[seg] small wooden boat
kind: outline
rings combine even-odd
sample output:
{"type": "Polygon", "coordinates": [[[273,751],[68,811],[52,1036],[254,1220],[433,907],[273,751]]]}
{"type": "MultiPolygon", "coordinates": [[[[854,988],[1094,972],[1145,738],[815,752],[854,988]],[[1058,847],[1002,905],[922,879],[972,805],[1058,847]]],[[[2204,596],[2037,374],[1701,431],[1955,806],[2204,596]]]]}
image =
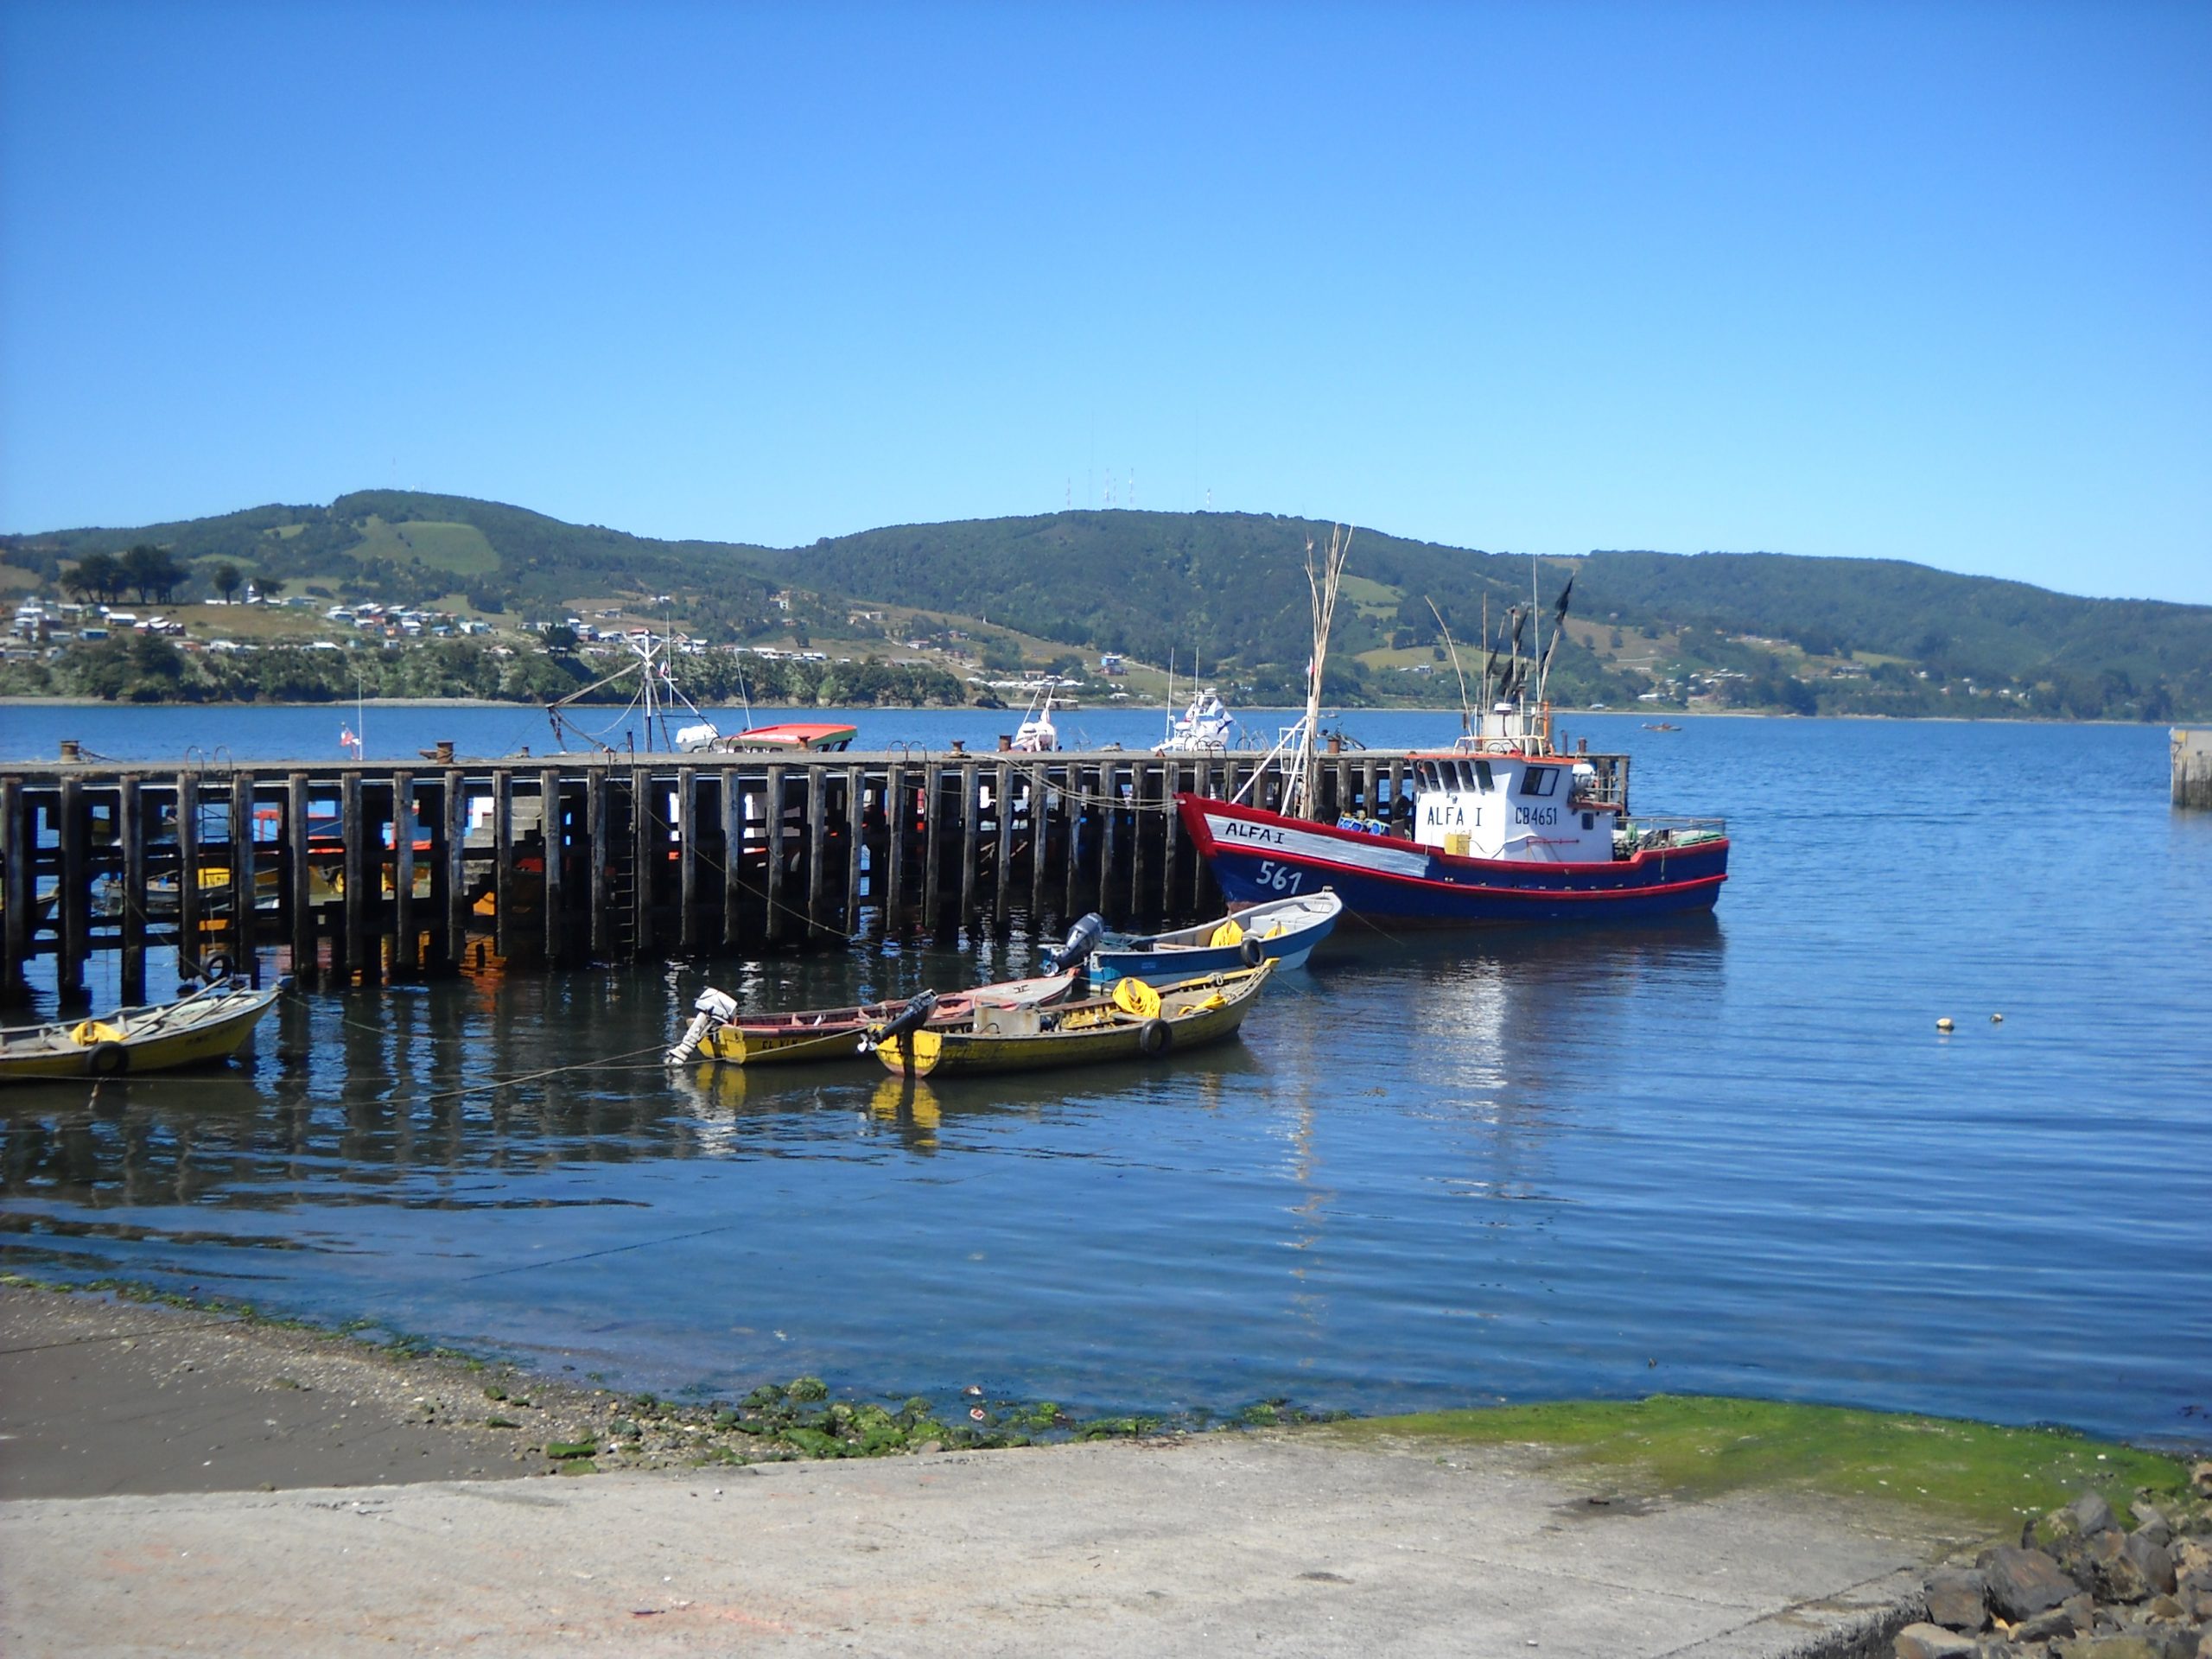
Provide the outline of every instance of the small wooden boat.
{"type": "Polygon", "coordinates": [[[107,1077],[225,1061],[238,1052],[283,990],[283,985],[260,989],[224,979],[168,1003],[120,1008],[95,1019],[55,1021],[40,1026],[0,1029],[0,1081],[107,1077]]]}
{"type": "MultiPolygon", "coordinates": [[[[904,999],[858,1006],[741,1017],[734,1000],[710,987],[695,1002],[696,1016],[682,1039],[667,1053],[670,1065],[682,1065],[696,1057],[739,1066],[850,1059],[861,1056],[861,1039],[870,1027],[891,1023],[908,1010],[911,1000],[904,999]]],[[[952,1026],[972,1019],[979,1010],[1037,1007],[1057,1001],[1068,995],[1079,975],[1071,971],[985,986],[939,997],[927,1019],[932,1026],[952,1026]]]]}
{"type": "Polygon", "coordinates": [[[1057,1068],[1164,1056],[1225,1039],[1236,1032],[1253,1001],[1273,971],[1274,963],[1264,960],[1255,967],[1196,978],[1154,990],[1140,979],[1123,979],[1111,995],[1060,1006],[979,1011],[966,1025],[923,1027],[885,1037],[874,1050],[888,1071],[918,1077],[1057,1068]]]}
{"type": "Polygon", "coordinates": [[[1091,957],[1091,976],[1103,983],[1134,976],[1149,980],[1178,979],[1255,965],[1268,958],[1285,971],[1302,967],[1312,950],[1332,931],[1344,907],[1334,891],[1324,891],[1267,901],[1189,928],[1152,936],[1104,935],[1091,957]]]}

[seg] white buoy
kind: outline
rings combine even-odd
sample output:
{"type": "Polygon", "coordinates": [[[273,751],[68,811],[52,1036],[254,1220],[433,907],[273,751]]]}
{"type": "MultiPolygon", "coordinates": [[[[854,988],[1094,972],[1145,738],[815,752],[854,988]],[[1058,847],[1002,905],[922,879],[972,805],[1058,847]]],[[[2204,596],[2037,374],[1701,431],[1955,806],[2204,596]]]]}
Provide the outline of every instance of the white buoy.
{"type": "Polygon", "coordinates": [[[1950,1017],[1941,1017],[1936,1022],[1937,1029],[1941,1032],[1948,1033],[1955,1030],[1955,1022],[1950,1017]]]}

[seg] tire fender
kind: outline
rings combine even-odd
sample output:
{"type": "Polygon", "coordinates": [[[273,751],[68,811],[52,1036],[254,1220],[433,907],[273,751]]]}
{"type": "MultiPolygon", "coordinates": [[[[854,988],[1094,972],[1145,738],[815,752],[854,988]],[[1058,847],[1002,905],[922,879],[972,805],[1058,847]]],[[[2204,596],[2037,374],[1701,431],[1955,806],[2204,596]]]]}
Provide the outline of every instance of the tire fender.
{"type": "Polygon", "coordinates": [[[1139,1033],[1138,1046],[1141,1053],[1149,1058],[1156,1058],[1166,1052],[1173,1045],[1173,1032],[1167,1021],[1162,1019],[1155,1018],[1146,1022],[1139,1033]]]}
{"type": "Polygon", "coordinates": [[[1266,958],[1266,952],[1263,945],[1258,938],[1248,936],[1241,943],[1238,951],[1240,959],[1247,968],[1257,968],[1266,958]]]}
{"type": "Polygon", "coordinates": [[[86,1074],[96,1077],[120,1076],[130,1071],[130,1057],[128,1049],[120,1043],[107,1041],[94,1045],[86,1054],[84,1064],[86,1074]]]}

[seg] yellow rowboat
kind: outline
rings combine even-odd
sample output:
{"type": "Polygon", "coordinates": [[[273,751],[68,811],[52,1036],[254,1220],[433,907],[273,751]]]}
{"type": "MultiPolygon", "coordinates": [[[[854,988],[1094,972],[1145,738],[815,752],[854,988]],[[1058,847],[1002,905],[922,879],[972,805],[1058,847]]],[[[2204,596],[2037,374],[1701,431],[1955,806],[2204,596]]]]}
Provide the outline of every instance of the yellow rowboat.
{"type": "MultiPolygon", "coordinates": [[[[870,1027],[896,1020],[912,1006],[906,999],[854,1007],[751,1016],[739,1014],[734,1000],[711,988],[696,1001],[696,1018],[667,1057],[671,1065],[683,1065],[693,1057],[743,1066],[859,1058],[866,1053],[860,1040],[870,1027]]],[[[985,1009],[1030,1007],[1062,1001],[1071,990],[1078,976],[1071,971],[983,986],[937,998],[927,1017],[932,1025],[963,1024],[985,1009]]]]}
{"type": "Polygon", "coordinates": [[[1139,979],[1117,982],[1114,995],[1062,1006],[978,1012],[969,1027],[920,1029],[887,1037],[874,1052],[891,1071],[916,1077],[1065,1067],[1137,1058],[1154,1058],[1224,1039],[1235,1033],[1274,967],[1271,959],[1254,968],[1206,976],[1155,989],[1139,979]]]}
{"type": "Polygon", "coordinates": [[[256,1025],[281,994],[282,985],[260,990],[223,980],[167,1004],[121,1008],[98,1018],[0,1030],[0,1081],[109,1077],[227,1060],[246,1044],[256,1025]]]}

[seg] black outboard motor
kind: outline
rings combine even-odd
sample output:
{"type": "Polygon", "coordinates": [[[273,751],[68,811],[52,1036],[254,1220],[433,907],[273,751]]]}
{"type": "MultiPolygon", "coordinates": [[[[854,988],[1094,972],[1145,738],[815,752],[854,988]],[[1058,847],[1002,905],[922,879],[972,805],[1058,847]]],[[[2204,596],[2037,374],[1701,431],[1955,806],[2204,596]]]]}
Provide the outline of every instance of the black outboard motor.
{"type": "Polygon", "coordinates": [[[1083,963],[1103,940],[1105,931],[1103,918],[1096,912],[1085,914],[1074,924],[1063,944],[1056,950],[1045,953],[1044,964],[1049,973],[1062,972],[1083,963]]]}
{"type": "Polygon", "coordinates": [[[925,989],[911,1001],[904,1010],[893,1020],[871,1027],[863,1040],[862,1052],[870,1053],[887,1042],[917,1030],[925,1024],[936,1008],[939,999],[934,989],[925,989]]]}

